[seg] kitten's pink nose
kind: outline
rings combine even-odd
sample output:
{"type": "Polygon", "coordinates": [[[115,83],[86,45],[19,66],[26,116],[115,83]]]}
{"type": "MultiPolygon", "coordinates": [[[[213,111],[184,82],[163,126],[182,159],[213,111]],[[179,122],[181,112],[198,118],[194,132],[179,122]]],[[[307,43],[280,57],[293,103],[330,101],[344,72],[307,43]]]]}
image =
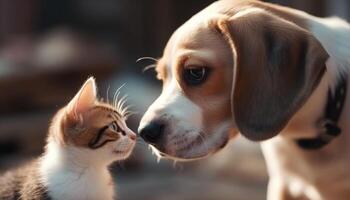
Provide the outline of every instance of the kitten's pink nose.
{"type": "Polygon", "coordinates": [[[137,137],[135,133],[131,133],[129,136],[131,140],[136,140],[137,137]]]}

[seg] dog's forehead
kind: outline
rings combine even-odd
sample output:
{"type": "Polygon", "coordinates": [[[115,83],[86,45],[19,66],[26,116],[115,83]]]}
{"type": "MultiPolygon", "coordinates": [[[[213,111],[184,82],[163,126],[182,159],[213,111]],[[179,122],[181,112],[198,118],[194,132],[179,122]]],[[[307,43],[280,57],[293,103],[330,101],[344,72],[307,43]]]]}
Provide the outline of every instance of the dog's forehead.
{"type": "Polygon", "coordinates": [[[199,26],[197,24],[195,27],[191,27],[186,24],[184,24],[175,31],[172,35],[168,41],[163,53],[162,57],[159,60],[157,64],[157,70],[158,74],[165,74],[165,70],[168,76],[171,76],[171,67],[177,60],[180,53],[186,49],[190,48],[194,48],[199,45],[195,42],[199,40],[194,40],[192,39],[195,33],[198,33],[199,26]]]}
{"type": "Polygon", "coordinates": [[[170,38],[164,50],[162,58],[160,60],[162,65],[170,66],[177,62],[179,58],[184,55],[188,55],[194,52],[203,52],[207,49],[213,48],[214,46],[218,46],[220,41],[217,39],[219,38],[218,33],[213,26],[213,24],[209,23],[210,19],[206,18],[205,19],[198,21],[194,23],[190,20],[177,29],[170,38]]]}
{"type": "MultiPolygon", "coordinates": [[[[221,10],[216,7],[214,2],[214,4],[210,6],[193,16],[182,25],[173,33],[168,42],[165,48],[165,54],[173,49],[178,47],[182,45],[196,45],[196,41],[197,42],[202,39],[204,40],[208,40],[208,34],[213,31],[213,23],[216,19],[221,18],[225,16],[221,11],[221,10]]],[[[197,43],[198,46],[202,43],[197,43]]]]}
{"type": "Polygon", "coordinates": [[[176,64],[181,56],[189,52],[196,52],[196,54],[202,54],[209,58],[212,57],[216,57],[216,60],[229,56],[230,52],[231,51],[227,51],[228,48],[222,37],[215,27],[217,24],[216,22],[226,16],[224,13],[227,12],[227,8],[219,1],[214,3],[195,15],[178,28],[171,36],[166,45],[161,58],[158,63],[157,68],[157,72],[161,74],[166,74],[167,78],[172,77],[174,67],[172,66],[176,64]],[[214,49],[217,53],[212,53],[214,49]],[[210,51],[210,57],[207,53],[210,51]]]}

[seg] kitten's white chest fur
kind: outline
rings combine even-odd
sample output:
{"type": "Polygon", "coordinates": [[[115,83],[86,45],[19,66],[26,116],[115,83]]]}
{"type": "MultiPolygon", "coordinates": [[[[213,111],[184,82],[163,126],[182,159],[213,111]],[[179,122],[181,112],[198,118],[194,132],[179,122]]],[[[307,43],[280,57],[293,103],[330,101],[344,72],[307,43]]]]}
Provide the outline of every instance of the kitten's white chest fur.
{"type": "Polygon", "coordinates": [[[56,200],[112,200],[114,197],[114,187],[111,176],[108,170],[108,166],[114,161],[123,160],[129,157],[136,142],[136,134],[129,129],[125,123],[127,111],[123,106],[123,101],[118,102],[116,106],[97,101],[97,90],[95,82],[93,78],[89,78],[70,102],[56,114],[52,121],[49,131],[46,150],[39,163],[39,170],[41,182],[47,189],[47,193],[50,198],[56,200]]]}
{"type": "Polygon", "coordinates": [[[105,163],[99,163],[99,165],[94,165],[84,161],[84,150],[74,149],[70,148],[69,150],[63,148],[59,145],[52,141],[47,145],[47,150],[41,161],[40,168],[41,177],[43,178],[43,183],[48,189],[48,193],[52,199],[57,200],[65,199],[66,200],[112,200],[114,197],[114,188],[110,174],[105,163]],[[73,158],[80,158],[76,159],[73,158]]]}

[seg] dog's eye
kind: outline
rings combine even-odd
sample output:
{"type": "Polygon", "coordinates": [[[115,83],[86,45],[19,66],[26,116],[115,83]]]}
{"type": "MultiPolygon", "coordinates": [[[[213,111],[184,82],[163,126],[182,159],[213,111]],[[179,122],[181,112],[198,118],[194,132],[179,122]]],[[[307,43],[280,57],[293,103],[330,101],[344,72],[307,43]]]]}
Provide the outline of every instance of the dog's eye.
{"type": "Polygon", "coordinates": [[[209,69],[205,67],[191,66],[186,69],[184,69],[183,76],[184,80],[188,85],[193,86],[198,85],[204,82],[208,76],[209,69]]]}

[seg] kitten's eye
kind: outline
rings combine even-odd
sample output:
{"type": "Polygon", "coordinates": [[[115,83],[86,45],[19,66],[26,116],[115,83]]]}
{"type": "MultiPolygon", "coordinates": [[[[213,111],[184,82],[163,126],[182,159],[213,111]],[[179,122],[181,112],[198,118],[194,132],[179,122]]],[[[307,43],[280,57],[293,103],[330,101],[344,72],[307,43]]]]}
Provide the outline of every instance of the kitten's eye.
{"type": "Polygon", "coordinates": [[[120,131],[119,128],[118,124],[114,121],[115,122],[112,122],[109,126],[109,128],[115,132],[119,132],[120,131]]]}
{"type": "Polygon", "coordinates": [[[126,132],[120,128],[118,124],[114,121],[115,122],[112,122],[109,126],[109,128],[113,131],[117,133],[121,133],[124,137],[126,134],[126,132]]]}

